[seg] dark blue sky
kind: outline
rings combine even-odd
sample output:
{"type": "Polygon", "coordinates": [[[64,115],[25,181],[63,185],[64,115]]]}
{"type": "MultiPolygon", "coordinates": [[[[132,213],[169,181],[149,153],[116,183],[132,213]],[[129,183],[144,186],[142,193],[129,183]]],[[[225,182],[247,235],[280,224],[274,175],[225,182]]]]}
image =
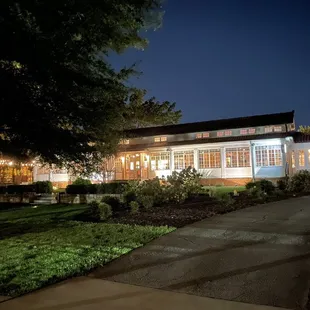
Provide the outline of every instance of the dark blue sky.
{"type": "Polygon", "coordinates": [[[182,122],[188,122],[295,110],[297,124],[310,124],[310,0],[167,0],[164,6],[165,14],[162,28],[155,32],[151,31],[146,34],[150,42],[149,47],[144,51],[129,50],[121,56],[113,59],[113,63],[130,65],[135,62],[140,62],[138,69],[144,72],[140,78],[132,80],[134,84],[148,90],[148,95],[163,100],[175,101],[183,113],[182,122]]]}

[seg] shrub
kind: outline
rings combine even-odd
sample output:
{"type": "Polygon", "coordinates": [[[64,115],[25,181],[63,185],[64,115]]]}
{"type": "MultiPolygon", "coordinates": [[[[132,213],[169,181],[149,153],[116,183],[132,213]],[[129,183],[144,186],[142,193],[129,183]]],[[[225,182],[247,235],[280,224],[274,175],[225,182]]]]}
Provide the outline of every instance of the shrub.
{"type": "Polygon", "coordinates": [[[113,182],[109,183],[102,183],[97,185],[97,193],[102,194],[120,194],[124,192],[124,186],[126,186],[127,182],[113,182]]]}
{"type": "Polygon", "coordinates": [[[33,192],[37,191],[35,189],[35,185],[33,184],[29,185],[13,185],[5,186],[1,187],[1,188],[0,192],[4,194],[6,193],[11,194],[21,194],[26,193],[33,192]]]}
{"type": "Polygon", "coordinates": [[[188,193],[185,191],[180,187],[173,186],[171,185],[167,185],[164,190],[164,194],[165,202],[170,203],[175,203],[180,204],[184,202],[188,197],[188,193]]]}
{"type": "Polygon", "coordinates": [[[111,206],[106,203],[99,203],[96,201],[92,201],[90,204],[89,212],[88,216],[90,220],[95,221],[106,220],[113,215],[111,206]]]}
{"type": "Polygon", "coordinates": [[[114,196],[104,196],[101,201],[102,202],[107,204],[111,206],[114,213],[117,210],[119,210],[121,206],[121,203],[119,198],[114,196]]]}
{"type": "Polygon", "coordinates": [[[202,186],[200,184],[201,177],[202,175],[197,172],[198,171],[193,168],[189,167],[185,169],[184,169],[180,172],[173,171],[172,175],[167,177],[167,181],[174,187],[186,192],[188,196],[189,195],[195,194],[200,191],[202,186]]]}
{"type": "Polygon", "coordinates": [[[165,186],[161,185],[160,180],[159,178],[154,178],[154,179],[141,182],[137,188],[136,193],[137,197],[137,201],[140,201],[146,199],[143,197],[147,196],[151,196],[153,199],[153,205],[159,205],[164,202],[164,197],[163,193],[164,187],[165,186]]]}
{"type": "Polygon", "coordinates": [[[106,220],[112,216],[113,212],[112,213],[112,208],[109,204],[102,202],[100,204],[99,202],[100,218],[102,220],[106,220]]]}
{"type": "Polygon", "coordinates": [[[139,202],[145,209],[149,209],[153,207],[154,205],[154,200],[152,196],[140,196],[139,198],[139,202]]]}
{"type": "Polygon", "coordinates": [[[79,177],[71,184],[74,185],[90,185],[91,183],[92,182],[88,179],[86,179],[79,177]]]}
{"type": "Polygon", "coordinates": [[[126,205],[129,205],[132,201],[136,201],[137,200],[137,196],[135,192],[133,191],[128,191],[123,194],[123,199],[126,205]]]}
{"type": "Polygon", "coordinates": [[[266,192],[262,191],[263,190],[259,187],[254,187],[250,188],[248,192],[249,192],[250,196],[255,199],[265,200],[266,198],[266,192]]]}
{"type": "Polygon", "coordinates": [[[53,187],[51,182],[49,181],[38,181],[34,183],[35,187],[36,194],[37,193],[46,193],[51,194],[53,191],[53,187]]]}
{"type": "Polygon", "coordinates": [[[249,189],[257,187],[257,182],[248,182],[246,185],[246,189],[248,189],[249,191],[249,189]]]}
{"type": "Polygon", "coordinates": [[[281,179],[277,180],[277,188],[282,191],[283,191],[287,190],[288,186],[288,178],[284,178],[286,179],[281,179]]]}
{"type": "Polygon", "coordinates": [[[297,193],[305,192],[309,192],[310,190],[310,172],[306,170],[302,170],[297,172],[290,178],[290,179],[288,187],[290,191],[297,193]]]}
{"type": "Polygon", "coordinates": [[[254,182],[250,182],[246,184],[246,189],[250,189],[257,188],[264,192],[268,194],[272,194],[275,190],[275,186],[274,185],[271,181],[264,179],[254,182]]]}
{"type": "Polygon", "coordinates": [[[234,204],[235,202],[235,201],[232,197],[232,195],[228,193],[223,193],[225,194],[220,194],[222,195],[217,196],[218,200],[224,204],[226,206],[230,206],[234,204]]]}
{"type": "Polygon", "coordinates": [[[131,214],[137,214],[139,212],[139,208],[140,208],[138,203],[135,201],[131,201],[129,205],[131,210],[131,214]]]}
{"type": "Polygon", "coordinates": [[[82,185],[75,185],[71,184],[73,185],[68,185],[66,188],[66,193],[69,194],[96,194],[97,192],[97,186],[96,184],[82,185]]]}

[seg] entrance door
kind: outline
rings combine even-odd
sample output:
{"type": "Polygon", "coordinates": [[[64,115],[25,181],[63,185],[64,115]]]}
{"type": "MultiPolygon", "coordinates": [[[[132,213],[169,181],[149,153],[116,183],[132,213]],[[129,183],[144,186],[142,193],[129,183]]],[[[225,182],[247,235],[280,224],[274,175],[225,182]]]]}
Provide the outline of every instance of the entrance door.
{"type": "Polygon", "coordinates": [[[127,154],[126,157],[126,179],[131,180],[137,180],[141,179],[141,158],[140,154],[127,154]]]}
{"type": "Polygon", "coordinates": [[[126,163],[125,167],[126,171],[126,179],[129,180],[139,180],[144,179],[142,180],[148,179],[149,163],[149,156],[144,153],[137,153],[135,154],[127,154],[126,157],[126,163]]]}

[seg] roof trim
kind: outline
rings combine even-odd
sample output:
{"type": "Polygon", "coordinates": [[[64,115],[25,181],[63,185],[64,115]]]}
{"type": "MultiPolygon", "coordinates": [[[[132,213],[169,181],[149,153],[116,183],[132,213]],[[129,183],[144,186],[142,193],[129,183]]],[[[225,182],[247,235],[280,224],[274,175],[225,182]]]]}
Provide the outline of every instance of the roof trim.
{"type": "Polygon", "coordinates": [[[169,135],[199,132],[219,130],[243,128],[264,126],[273,125],[287,124],[294,123],[294,110],[290,112],[285,112],[279,113],[258,115],[243,117],[223,119],[206,121],[203,122],[187,123],[172,125],[152,127],[148,127],[129,130],[125,132],[128,137],[143,137],[161,135],[169,135]]]}
{"type": "Polygon", "coordinates": [[[180,146],[198,144],[211,144],[224,142],[245,141],[268,139],[283,138],[290,137],[288,136],[293,136],[294,132],[283,132],[281,133],[274,133],[254,135],[236,136],[232,137],[214,138],[199,139],[183,141],[164,142],[160,143],[137,144],[133,145],[122,145],[118,148],[120,152],[133,151],[141,151],[150,148],[158,148],[163,147],[180,146]]]}

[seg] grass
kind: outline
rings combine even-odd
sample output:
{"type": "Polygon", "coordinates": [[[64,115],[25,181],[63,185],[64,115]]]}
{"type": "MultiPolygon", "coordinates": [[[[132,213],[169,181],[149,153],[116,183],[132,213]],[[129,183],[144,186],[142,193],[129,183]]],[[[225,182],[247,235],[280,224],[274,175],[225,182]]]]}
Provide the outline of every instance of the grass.
{"type": "Polygon", "coordinates": [[[53,205],[34,208],[27,207],[16,210],[0,211],[0,295],[17,296],[69,277],[84,274],[94,268],[102,265],[138,247],[142,246],[155,238],[174,230],[174,228],[145,226],[136,226],[116,224],[96,223],[87,223],[74,220],[86,210],[87,206],[83,205],[66,206],[62,205],[53,205]]]}

